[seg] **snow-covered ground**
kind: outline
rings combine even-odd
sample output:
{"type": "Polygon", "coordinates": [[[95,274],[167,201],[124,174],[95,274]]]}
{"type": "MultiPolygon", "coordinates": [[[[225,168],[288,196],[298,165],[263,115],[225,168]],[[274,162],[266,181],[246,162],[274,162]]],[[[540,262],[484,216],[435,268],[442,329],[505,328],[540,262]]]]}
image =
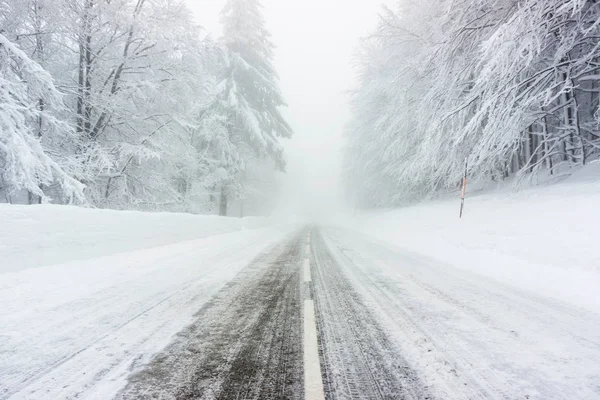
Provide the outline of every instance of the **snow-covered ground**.
{"type": "Polygon", "coordinates": [[[497,399],[600,399],[600,248],[598,244],[598,228],[600,224],[600,183],[598,169],[593,166],[559,182],[516,191],[508,187],[477,191],[467,197],[464,219],[459,219],[460,199],[444,199],[396,209],[358,214],[355,219],[339,218],[323,231],[324,242],[354,289],[360,293],[361,300],[384,328],[398,351],[432,391],[435,399],[497,399]]]}
{"type": "MultiPolygon", "coordinates": [[[[600,315],[494,279],[432,259],[427,253],[420,254],[411,252],[352,230],[329,228],[322,230],[323,241],[314,250],[315,256],[326,260],[318,265],[323,274],[334,274],[314,292],[324,300],[318,302],[325,307],[356,290],[360,299],[347,303],[347,309],[367,307],[369,316],[381,325],[391,345],[379,362],[384,365],[403,365],[403,359],[432,397],[419,394],[416,398],[463,400],[482,399],[597,400],[600,396],[600,315]],[[344,280],[348,280],[350,288],[327,290],[342,285],[344,280]],[[327,262],[326,251],[330,252],[337,266],[327,262]]],[[[342,315],[341,321],[351,321],[347,330],[372,331],[370,336],[363,339],[362,347],[377,349],[377,332],[362,314],[349,312],[342,307],[329,314],[324,325],[342,315]]],[[[353,344],[350,337],[337,349],[344,354],[353,344]]],[[[390,375],[407,376],[401,368],[390,375]]],[[[349,364],[341,370],[351,370],[357,366],[349,364]]]]}
{"type": "Polygon", "coordinates": [[[3,224],[0,253],[0,385],[0,398],[10,397],[15,399],[72,398],[84,392],[87,398],[110,398],[125,382],[126,376],[172,340],[172,336],[184,328],[201,307],[255,257],[283,238],[292,227],[257,227],[265,222],[255,219],[245,220],[170,214],[150,214],[91,210],[52,206],[32,207],[2,206],[0,211],[3,224]]]}
{"type": "Polygon", "coordinates": [[[460,199],[430,202],[399,209],[366,213],[358,216],[358,220],[346,225],[391,244],[404,251],[426,256],[446,264],[493,278],[503,283],[547,297],[600,313],[600,248],[598,244],[598,228],[600,224],[600,183],[596,171],[589,169],[560,183],[515,192],[507,189],[499,191],[481,192],[467,197],[464,218],[458,219],[460,199]]]}
{"type": "MultiPolygon", "coordinates": [[[[351,299],[384,328],[392,346],[384,351],[403,357],[437,398],[537,398],[597,398],[600,373],[600,252],[597,245],[597,228],[600,222],[600,184],[595,177],[580,175],[561,183],[522,191],[479,192],[468,197],[464,219],[458,219],[459,200],[448,200],[342,218],[322,230],[322,240],[316,235],[313,251],[320,283],[315,288],[317,297],[351,299]],[[345,290],[334,290],[343,283],[345,290]]],[[[53,398],[110,398],[127,383],[127,377],[142,367],[192,321],[196,313],[260,254],[270,251],[300,225],[293,216],[283,226],[266,219],[234,219],[186,215],[104,211],[54,206],[6,206],[0,206],[0,334],[0,398],[28,399],[53,398]]],[[[319,319],[345,312],[339,321],[358,321],[350,311],[331,309],[329,314],[317,308],[319,319]]]]}
{"type": "Polygon", "coordinates": [[[82,260],[134,250],[158,246],[266,225],[267,221],[262,218],[221,218],[214,216],[200,216],[172,213],[145,213],[141,212],[100,210],[52,205],[24,206],[0,204],[0,273],[61,263],[76,260],[82,260]]]}

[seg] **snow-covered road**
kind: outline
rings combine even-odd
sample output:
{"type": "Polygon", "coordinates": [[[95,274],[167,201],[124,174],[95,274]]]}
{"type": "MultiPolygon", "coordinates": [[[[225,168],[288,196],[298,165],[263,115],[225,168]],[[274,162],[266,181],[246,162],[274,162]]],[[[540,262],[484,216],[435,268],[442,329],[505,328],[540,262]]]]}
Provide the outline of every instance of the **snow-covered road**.
{"type": "Polygon", "coordinates": [[[221,235],[83,261],[30,269],[13,273],[0,274],[0,398],[29,399],[56,399],[80,397],[98,399],[110,398],[123,386],[130,371],[149,361],[150,357],[169,343],[173,336],[193,320],[193,315],[253,259],[279,241],[286,233],[285,229],[260,228],[221,235]]]}
{"type": "MultiPolygon", "coordinates": [[[[600,399],[600,316],[552,299],[539,296],[474,273],[435,261],[424,254],[411,254],[365,235],[348,230],[331,228],[321,230],[320,246],[314,250],[317,258],[329,253],[332,257],[316,263],[322,274],[331,274],[347,281],[358,296],[356,301],[369,309],[373,318],[380,323],[397,352],[419,376],[435,398],[446,399],[600,399]]],[[[323,291],[334,281],[323,281],[323,291]]],[[[337,290],[321,296],[327,298],[337,294],[337,290]]],[[[361,321],[354,320],[350,323],[361,325],[361,321]]]]}
{"type": "Polygon", "coordinates": [[[307,367],[307,351],[318,356],[322,380],[310,384],[320,386],[327,399],[600,399],[600,315],[438,261],[425,254],[410,253],[359,232],[337,226],[297,230],[290,227],[253,229],[89,260],[0,274],[0,398],[33,399],[243,398],[250,399],[308,398],[306,376],[314,376],[314,365],[307,367]],[[314,305],[318,352],[306,347],[308,309],[314,305]]]}

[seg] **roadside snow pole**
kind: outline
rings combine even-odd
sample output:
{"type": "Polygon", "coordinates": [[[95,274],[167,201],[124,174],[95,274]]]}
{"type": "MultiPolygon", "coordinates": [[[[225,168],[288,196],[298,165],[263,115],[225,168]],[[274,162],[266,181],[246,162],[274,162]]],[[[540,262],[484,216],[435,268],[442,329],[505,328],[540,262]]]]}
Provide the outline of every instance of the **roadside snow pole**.
{"type": "Polygon", "coordinates": [[[466,194],[467,179],[468,163],[468,159],[465,163],[465,169],[464,176],[462,182],[461,198],[460,217],[458,217],[462,219],[464,207],[465,198],[466,194]]]}

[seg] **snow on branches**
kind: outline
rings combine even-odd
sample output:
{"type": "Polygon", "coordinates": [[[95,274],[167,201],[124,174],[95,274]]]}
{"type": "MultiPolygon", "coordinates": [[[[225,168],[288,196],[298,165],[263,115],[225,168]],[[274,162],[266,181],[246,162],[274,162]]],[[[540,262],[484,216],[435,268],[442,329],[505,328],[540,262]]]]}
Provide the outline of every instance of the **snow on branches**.
{"type": "Polygon", "coordinates": [[[62,190],[62,195],[70,202],[86,203],[83,193],[84,185],[69,176],[57,162],[46,153],[40,140],[43,135],[69,132],[70,128],[55,117],[51,111],[51,106],[62,106],[62,94],[55,88],[53,80],[49,73],[0,33],[0,191],[9,196],[15,192],[25,190],[45,201],[49,199],[41,188],[57,182],[62,190]]]}
{"type": "Polygon", "coordinates": [[[2,29],[0,76],[0,200],[35,203],[39,200],[61,202],[87,202],[96,207],[199,212],[214,212],[218,194],[226,185],[232,194],[241,197],[245,168],[256,157],[284,164],[279,138],[291,136],[291,130],[276,109],[284,103],[278,88],[276,74],[272,65],[272,49],[260,10],[255,0],[232,0],[224,14],[247,21],[243,29],[235,33],[235,25],[227,17],[225,38],[216,40],[198,27],[184,0],[26,0],[0,0],[0,25],[2,29]]]}
{"type": "Polygon", "coordinates": [[[420,198],[432,192],[456,187],[463,173],[464,165],[468,159],[470,175],[482,181],[499,180],[516,175],[520,177],[559,173],[584,164],[600,156],[600,132],[598,128],[600,53],[600,3],[579,0],[556,1],[538,0],[515,1],[511,0],[446,0],[414,3],[401,0],[396,10],[385,10],[376,31],[366,42],[362,57],[362,73],[360,83],[353,97],[354,120],[348,126],[349,147],[347,151],[346,178],[363,205],[389,205],[400,201],[420,198]]]}

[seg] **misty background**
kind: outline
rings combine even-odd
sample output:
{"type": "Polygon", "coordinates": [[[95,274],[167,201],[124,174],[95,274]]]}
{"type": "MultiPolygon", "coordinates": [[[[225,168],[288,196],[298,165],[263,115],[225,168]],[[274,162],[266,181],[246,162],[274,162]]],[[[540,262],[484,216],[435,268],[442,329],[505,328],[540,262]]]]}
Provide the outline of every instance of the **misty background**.
{"type": "MultiPolygon", "coordinates": [[[[293,213],[312,219],[322,219],[346,204],[342,199],[341,174],[343,135],[344,126],[350,118],[349,101],[350,92],[356,81],[354,59],[362,38],[366,37],[376,24],[384,1],[354,0],[340,7],[340,0],[307,0],[300,2],[273,0],[262,0],[267,27],[276,46],[274,63],[280,77],[280,87],[289,107],[281,110],[295,132],[292,140],[282,140],[288,161],[287,172],[281,175],[282,187],[278,212],[282,214],[293,213]]],[[[226,0],[187,0],[199,24],[217,38],[221,35],[220,13],[226,0]]]]}

